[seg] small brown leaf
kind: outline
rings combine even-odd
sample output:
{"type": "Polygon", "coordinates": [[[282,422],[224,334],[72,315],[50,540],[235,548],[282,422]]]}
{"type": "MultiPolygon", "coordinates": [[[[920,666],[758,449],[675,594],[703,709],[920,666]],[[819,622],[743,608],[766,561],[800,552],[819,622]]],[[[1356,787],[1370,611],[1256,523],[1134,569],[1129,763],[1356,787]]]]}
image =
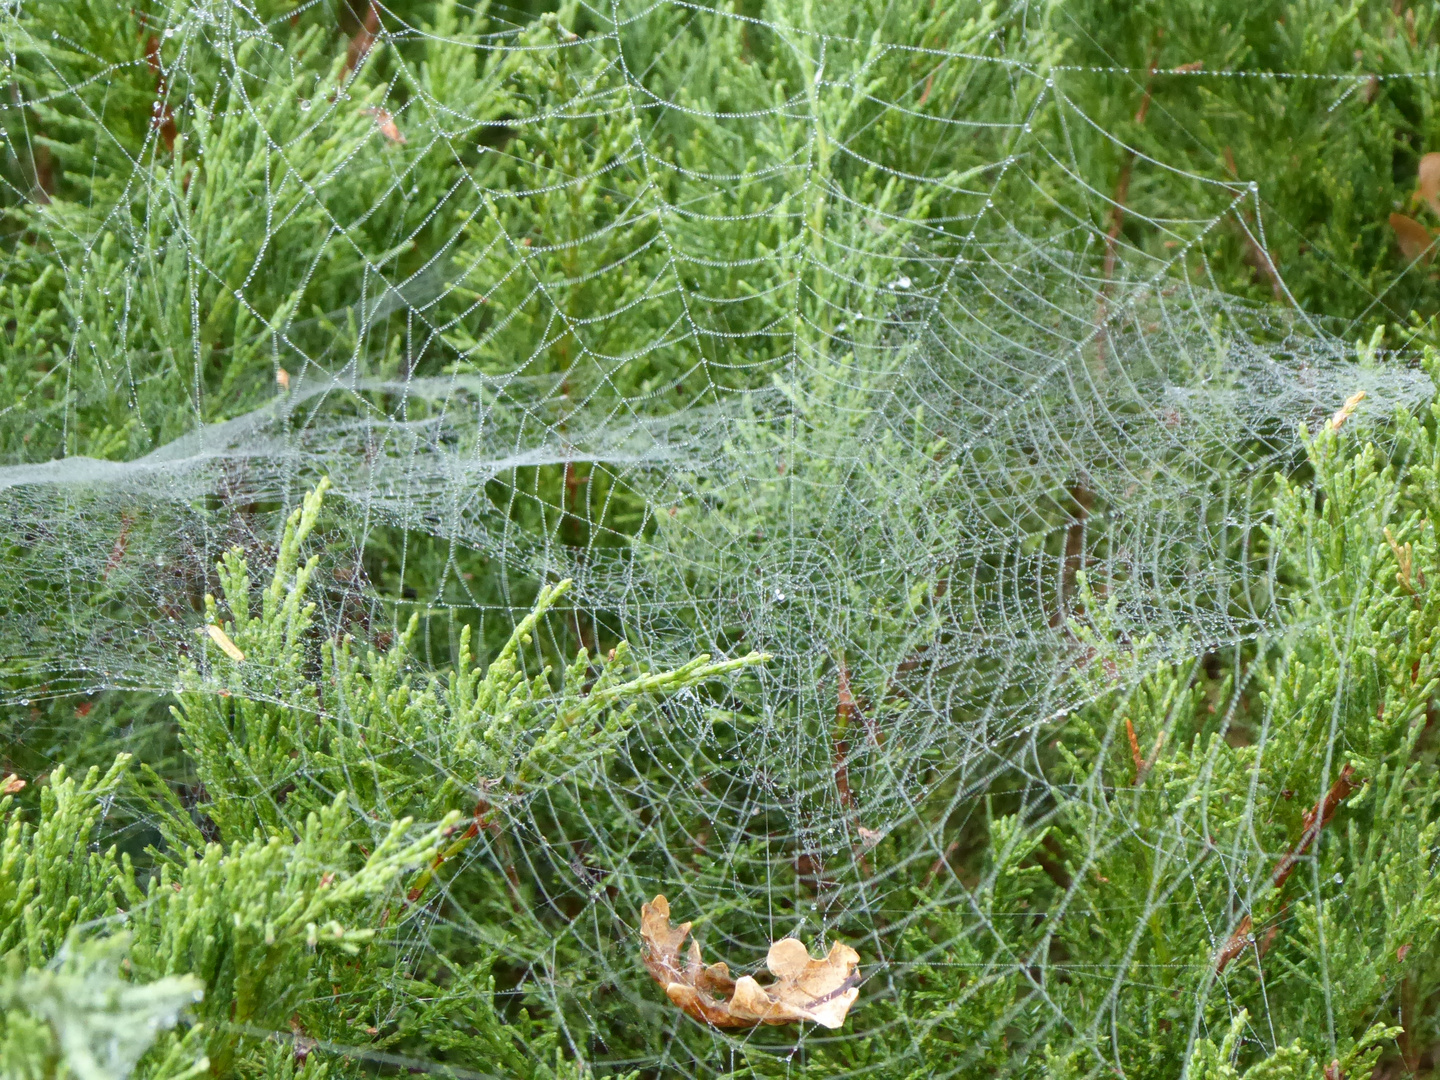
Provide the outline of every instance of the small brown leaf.
{"type": "Polygon", "coordinates": [[[236,663],[244,662],[245,654],[236,645],[223,629],[213,624],[207,624],[204,629],[215,643],[236,663]]]}
{"type": "Polygon", "coordinates": [[[1412,199],[1412,203],[1424,200],[1436,214],[1440,216],[1440,152],[1431,152],[1423,155],[1419,163],[1416,190],[1412,199]]]}
{"type": "Polygon", "coordinates": [[[396,124],[391,113],[386,109],[377,107],[363,109],[365,113],[373,116],[377,126],[381,132],[389,141],[399,144],[405,144],[407,140],[396,124]]]}
{"type": "Polygon", "coordinates": [[[1433,244],[1434,239],[1429,231],[1424,225],[1405,215],[1392,212],[1389,217],[1389,223],[1396,234],[1398,243],[1403,256],[1411,262],[1418,260],[1428,263],[1434,256],[1433,244]]]}
{"type": "Polygon", "coordinates": [[[840,1027],[859,994],[857,972],[859,953],[837,941],[823,960],[813,959],[802,942],[789,937],[771,944],[766,963],[776,981],[764,986],[749,975],[733,981],[725,963],[704,965],[698,943],[692,940],[683,965],[679,953],[692,924],[671,925],[668,900],[659,895],[641,908],[642,959],[651,975],[665,990],[672,1003],[696,1020],[718,1027],[750,1027],[761,1023],[775,1025],[807,1020],[832,1029],[840,1027]]]}
{"type": "Polygon", "coordinates": [[[0,796],[5,796],[19,793],[27,786],[26,781],[19,778],[16,774],[12,773],[5,777],[3,781],[0,781],[0,796]]]}
{"type": "Polygon", "coordinates": [[[1403,962],[1411,950],[1412,948],[1412,943],[1407,943],[1397,948],[1397,961],[1403,962]]]}
{"type": "Polygon", "coordinates": [[[1172,69],[1172,73],[1195,73],[1203,70],[1204,66],[1204,61],[1195,61],[1180,65],[1172,69]]]}

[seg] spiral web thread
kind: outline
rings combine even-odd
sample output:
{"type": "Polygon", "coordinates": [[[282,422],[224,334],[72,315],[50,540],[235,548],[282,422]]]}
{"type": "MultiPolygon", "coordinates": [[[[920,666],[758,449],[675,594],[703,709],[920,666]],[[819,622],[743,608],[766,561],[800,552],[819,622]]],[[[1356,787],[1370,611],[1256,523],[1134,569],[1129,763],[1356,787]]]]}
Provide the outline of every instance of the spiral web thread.
{"type": "MultiPolygon", "coordinates": [[[[88,47],[14,11],[4,15],[10,56],[37,56],[59,87],[6,130],[19,158],[50,116],[67,110],[106,130],[100,82],[150,87],[153,122],[94,150],[98,170],[129,154],[130,174],[66,210],[29,190],[32,262],[48,247],[68,297],[68,347],[36,385],[0,407],[9,458],[0,472],[0,533],[17,569],[0,587],[7,698],[19,707],[64,693],[171,688],[195,637],[216,559],[236,542],[263,573],[283,510],[324,475],[332,480],[319,618],[325,634],[384,635],[418,611],[424,661],[450,664],[461,622],[502,639],[543,580],[575,579],[547,634],[565,650],[625,638],[652,665],[761,649],[773,656],[737,693],[750,720],[721,737],[711,705],[688,692],[632,734],[565,835],[545,835],[547,789],[505,806],[504,832],[573,923],[571,943],[625,996],[654,998],[635,959],[638,902],[664,891],[680,919],[740,903],[749,914],[706,952],[758,960],[771,939],[841,934],[864,952],[861,1010],[907,976],[897,953],[914,867],[944,864],[948,823],[992,785],[1043,793],[1033,747],[1088,692],[1074,674],[1082,587],[1110,605],[1115,628],[1154,664],[1246,642],[1273,624],[1273,569],[1255,539],[1268,514],[1267,478],[1296,459],[1295,424],[1316,424],[1361,389],[1361,419],[1424,400],[1425,382],[1396,366],[1355,365],[1353,348],[1286,301],[1262,308],[1223,294],[1209,276],[1208,245],[1232,228],[1266,250],[1258,193],[1137,156],[1074,103],[1080,83],[1137,96],[1147,79],[1305,79],[1338,110],[1357,107],[1359,79],[1315,75],[1052,67],[1033,48],[1024,5],[915,40],[896,22],[772,6],[763,18],[669,0],[655,5],[595,5],[532,22],[446,5],[432,20],[388,8],[324,43],[325,61],[297,61],[285,12],[224,2],[176,5],[142,26],[143,53],[70,84],[88,47]],[[867,873],[867,852],[901,825],[920,837],[882,873],[867,873]],[[1148,189],[1189,191],[1192,217],[1146,216],[1148,189]],[[1101,189],[1094,156],[1125,162],[1130,195],[1101,189]],[[363,555],[383,536],[395,589],[372,582],[363,555]],[[233,358],[216,359],[212,313],[234,323],[233,358]],[[225,190],[208,163],[249,172],[225,190]],[[130,436],[96,453],[101,423],[130,436]],[[190,184],[228,194],[197,205],[190,184]],[[152,410],[189,417],[167,432],[152,410]]],[[[783,1059],[822,1034],[715,1033],[665,1042],[645,1064],[664,1075],[707,1075],[757,1038],[783,1059]]],[[[520,986],[570,1016],[579,991],[534,956],[520,986]]],[[[484,932],[441,904],[432,915],[477,942],[484,932]]],[[[600,1067],[606,1052],[572,1033],[574,1054],[600,1067]]],[[[245,671],[251,694],[266,697],[266,672],[245,671]]],[[[657,1030],[689,1022],[653,1008],[657,1030]]],[[[418,951],[434,927],[409,927],[418,951]]],[[[1053,1018],[1083,1031],[1095,1017],[1053,1018]]]]}

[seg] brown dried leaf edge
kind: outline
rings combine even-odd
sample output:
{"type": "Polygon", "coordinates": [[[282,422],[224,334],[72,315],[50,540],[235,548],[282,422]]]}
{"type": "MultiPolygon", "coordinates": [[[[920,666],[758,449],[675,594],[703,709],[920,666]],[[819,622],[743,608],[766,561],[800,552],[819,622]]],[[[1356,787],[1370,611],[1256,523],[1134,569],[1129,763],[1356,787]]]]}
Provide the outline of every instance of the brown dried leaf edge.
{"type": "Polygon", "coordinates": [[[752,976],[731,979],[726,963],[704,965],[698,943],[692,939],[685,961],[681,961],[680,948],[690,931],[692,923],[671,924],[667,897],[659,895],[641,907],[642,958],[648,971],[675,1005],[694,1019],[722,1028],[749,1027],[762,1023],[776,1025],[806,1020],[831,1029],[839,1028],[859,995],[857,967],[860,956],[851,948],[837,941],[823,960],[815,960],[799,940],[787,937],[771,944],[766,964],[776,981],[762,987],[752,976]]]}

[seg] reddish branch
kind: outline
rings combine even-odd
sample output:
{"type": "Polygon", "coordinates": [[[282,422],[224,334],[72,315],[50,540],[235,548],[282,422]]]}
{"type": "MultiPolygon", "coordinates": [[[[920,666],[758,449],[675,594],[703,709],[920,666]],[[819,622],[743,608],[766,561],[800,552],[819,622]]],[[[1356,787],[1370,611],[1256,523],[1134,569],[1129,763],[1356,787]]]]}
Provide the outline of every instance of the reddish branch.
{"type": "MultiPolygon", "coordinates": [[[[457,840],[436,855],[428,868],[424,869],[406,896],[407,902],[414,903],[424,892],[437,870],[448,860],[458,855],[471,840],[478,836],[482,829],[491,833],[497,841],[503,843],[503,835],[498,823],[491,819],[492,807],[488,800],[482,799],[477,803],[471,822],[457,840]]],[[[504,870],[512,891],[518,895],[518,875],[511,860],[507,858],[504,870]]]]}
{"type": "Polygon", "coordinates": [[[1051,619],[1051,625],[1057,627],[1062,626],[1068,618],[1079,572],[1083,567],[1086,523],[1096,495],[1083,480],[1071,487],[1069,493],[1075,504],[1075,510],[1066,532],[1060,591],[1057,607],[1051,619]]]}
{"type": "Polygon", "coordinates": [[[173,152],[177,131],[172,112],[167,102],[168,86],[162,66],[160,36],[151,34],[146,41],[145,52],[147,65],[157,78],[156,99],[153,108],[152,125],[158,130],[167,152],[173,152]]]}
{"type": "MultiPolygon", "coordinates": [[[[1357,788],[1353,766],[1347,764],[1325,795],[1302,817],[1302,834],[1295,846],[1281,858],[1272,872],[1272,885],[1277,889],[1281,888],[1339,807],[1357,788]]],[[[1278,925],[1270,928],[1258,944],[1253,936],[1251,916],[1247,914],[1241,921],[1235,932],[1216,954],[1216,975],[1222,973],[1227,965],[1249,946],[1256,945],[1258,953],[1263,956],[1273,942],[1278,932],[1278,925]]]]}
{"type": "Polygon", "coordinates": [[[1306,812],[1302,820],[1302,835],[1295,847],[1279,860],[1272,874],[1273,885],[1278,889],[1288,880],[1300,858],[1307,852],[1326,824],[1330,821],[1339,805],[1355,791],[1358,785],[1353,779],[1354,773],[1353,766],[1347,764],[1324,797],[1319,801],[1314,809],[1306,812]]]}
{"type": "MultiPolygon", "coordinates": [[[[1118,257],[1118,242],[1123,229],[1135,153],[1133,149],[1126,147],[1110,212],[1110,225],[1106,234],[1106,252],[1103,267],[1103,282],[1097,304],[1096,326],[1097,372],[1103,375],[1106,367],[1108,304],[1110,289],[1118,257]]],[[[1144,125],[1152,97],[1152,81],[1156,69],[1153,56],[1147,67],[1147,77],[1140,106],[1135,116],[1136,125],[1144,125]]]]}
{"type": "Polygon", "coordinates": [[[366,14],[361,27],[351,39],[348,47],[346,63],[342,73],[342,79],[358,68],[376,41],[380,28],[380,15],[376,4],[372,0],[367,6],[366,14]]]}
{"type": "Polygon", "coordinates": [[[839,689],[835,723],[836,739],[834,755],[834,769],[835,783],[842,807],[850,808],[854,805],[848,774],[848,753],[849,749],[846,733],[857,707],[850,687],[848,667],[842,662],[839,667],[839,689]]]}
{"type": "MultiPolygon", "coordinates": [[[[1247,947],[1254,946],[1258,956],[1263,957],[1269,950],[1278,934],[1279,928],[1278,920],[1269,927],[1262,936],[1257,939],[1254,934],[1251,916],[1247,914],[1242,919],[1235,932],[1216,955],[1216,975],[1221,974],[1229,963],[1241,954],[1247,947]]],[[[1281,916],[1282,918],[1286,907],[1282,905],[1281,916]]]]}
{"type": "Polygon", "coordinates": [[[1133,785],[1138,785],[1158,759],[1165,742],[1166,735],[1165,731],[1160,732],[1148,757],[1142,755],[1137,734],[1131,720],[1127,717],[1125,722],[1127,738],[1129,743],[1134,769],[1133,785]]]}
{"type": "Polygon", "coordinates": [[[1144,760],[1140,749],[1136,732],[1131,719],[1127,717],[1125,721],[1125,726],[1133,761],[1135,773],[1134,783],[1138,784],[1144,770],[1144,760]]]}
{"type": "Polygon", "coordinates": [[[1237,957],[1249,946],[1255,942],[1252,933],[1252,920],[1250,915],[1246,914],[1241,920],[1235,931],[1216,955],[1216,975],[1221,974],[1229,963],[1237,957]]]}
{"type": "MultiPolygon", "coordinates": [[[[1282,280],[1274,263],[1268,253],[1259,243],[1252,230],[1250,215],[1243,205],[1240,211],[1242,236],[1246,251],[1245,261],[1266,278],[1277,301],[1283,301],[1286,296],[1282,280]]],[[[1233,177],[1238,178],[1238,171],[1231,149],[1228,145],[1222,148],[1227,168],[1233,177]]]]}

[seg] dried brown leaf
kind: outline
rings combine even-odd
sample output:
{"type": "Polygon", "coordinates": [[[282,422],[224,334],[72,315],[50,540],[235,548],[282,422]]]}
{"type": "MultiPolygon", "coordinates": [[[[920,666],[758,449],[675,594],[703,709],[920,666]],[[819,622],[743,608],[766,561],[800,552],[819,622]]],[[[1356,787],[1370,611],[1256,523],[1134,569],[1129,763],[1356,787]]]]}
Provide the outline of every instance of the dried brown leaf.
{"type": "Polygon", "coordinates": [[[859,993],[855,971],[860,956],[848,946],[836,941],[824,960],[813,959],[803,943],[793,938],[785,938],[772,944],[767,956],[767,966],[777,981],[764,988],[747,975],[736,981],[734,996],[730,1003],[730,1014],[772,1024],[807,1020],[832,1029],[840,1027],[859,993]]]}
{"type": "Polygon", "coordinates": [[[1405,215],[1392,212],[1389,217],[1389,223],[1395,233],[1403,256],[1411,262],[1421,260],[1428,263],[1433,257],[1433,237],[1427,228],[1419,222],[1405,215]]]}
{"type": "Polygon", "coordinates": [[[1440,152],[1431,152],[1422,156],[1419,163],[1416,192],[1411,202],[1424,200],[1436,214],[1440,216],[1440,152]]]}
{"type": "Polygon", "coordinates": [[[839,942],[834,944],[825,959],[813,959],[802,942],[789,937],[771,944],[766,963],[775,981],[765,986],[749,975],[733,981],[725,963],[704,965],[698,943],[693,940],[683,962],[680,950],[690,931],[692,923],[671,924],[668,900],[659,895],[641,908],[642,959],[648,971],[675,1005],[696,1020],[719,1027],[748,1027],[763,1023],[776,1025],[806,1020],[832,1029],[840,1027],[859,994],[857,972],[858,952],[839,942]]]}
{"type": "Polygon", "coordinates": [[[222,628],[213,624],[206,624],[205,630],[211,638],[229,658],[238,664],[244,661],[245,655],[222,628]]]}
{"type": "Polygon", "coordinates": [[[16,774],[11,773],[0,782],[0,796],[10,795],[18,793],[27,786],[26,781],[22,780],[16,774]]]}
{"type": "Polygon", "coordinates": [[[1366,391],[1361,390],[1350,396],[1344,403],[1333,415],[1331,419],[1331,426],[1338,429],[1352,415],[1359,404],[1366,396],[1366,391]]]}
{"type": "Polygon", "coordinates": [[[380,107],[370,107],[361,111],[374,117],[376,125],[384,137],[390,141],[402,145],[408,141],[396,124],[392,115],[388,110],[380,107]]]}

